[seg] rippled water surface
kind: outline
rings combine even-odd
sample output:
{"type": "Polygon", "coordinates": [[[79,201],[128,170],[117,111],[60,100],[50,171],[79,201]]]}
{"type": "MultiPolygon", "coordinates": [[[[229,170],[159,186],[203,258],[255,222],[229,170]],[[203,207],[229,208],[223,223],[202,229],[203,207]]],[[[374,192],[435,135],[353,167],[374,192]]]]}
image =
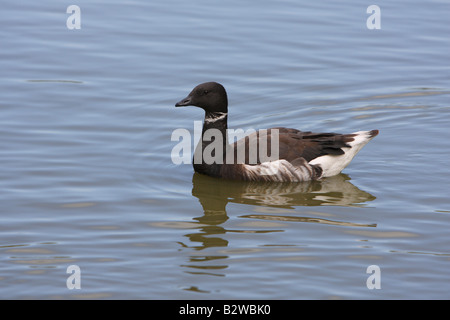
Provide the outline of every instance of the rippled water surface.
{"type": "Polygon", "coordinates": [[[81,29],[69,30],[66,25],[68,3],[47,0],[24,4],[8,0],[2,4],[0,40],[0,299],[359,299],[450,299],[450,202],[449,198],[450,50],[450,4],[446,1],[380,1],[381,30],[369,30],[366,25],[368,3],[323,1],[319,4],[305,1],[193,1],[76,1],[81,10],[81,29]],[[291,184],[269,184],[223,181],[195,174],[191,165],[175,165],[171,159],[173,129],[184,128],[194,133],[194,122],[204,117],[200,109],[174,107],[196,84],[206,81],[219,81],[226,87],[229,97],[229,126],[235,128],[293,127],[303,130],[343,132],[378,129],[381,133],[364,148],[341,175],[313,183],[291,184]],[[81,289],[67,289],[68,266],[77,264],[81,271],[81,289]],[[379,266],[381,289],[368,289],[368,266],[379,266]]]}

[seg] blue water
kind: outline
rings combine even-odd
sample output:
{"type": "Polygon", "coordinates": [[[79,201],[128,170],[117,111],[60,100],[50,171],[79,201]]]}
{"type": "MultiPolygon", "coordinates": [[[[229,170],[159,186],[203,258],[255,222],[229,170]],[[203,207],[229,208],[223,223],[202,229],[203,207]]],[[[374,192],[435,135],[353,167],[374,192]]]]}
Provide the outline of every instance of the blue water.
{"type": "Polygon", "coordinates": [[[381,1],[374,3],[323,1],[317,4],[304,1],[229,1],[225,3],[169,1],[137,1],[17,2],[6,0],[0,13],[0,293],[2,299],[419,299],[450,299],[450,203],[448,190],[450,142],[447,138],[450,119],[450,37],[450,5],[445,1],[381,1]],[[289,185],[228,182],[194,174],[191,165],[176,165],[171,161],[172,132],[179,127],[194,132],[194,122],[204,117],[200,109],[174,107],[197,83],[216,80],[224,85],[229,95],[229,126],[235,128],[251,129],[285,126],[303,130],[343,132],[378,129],[381,133],[363,149],[341,175],[319,182],[289,185]],[[381,11],[381,29],[369,30],[366,25],[368,5],[377,4],[381,11]],[[68,29],[66,8],[75,3],[81,10],[81,29],[68,29]],[[68,266],[77,264],[81,271],[81,289],[67,289],[68,266]],[[378,265],[380,289],[368,289],[369,265],[378,265]]]}

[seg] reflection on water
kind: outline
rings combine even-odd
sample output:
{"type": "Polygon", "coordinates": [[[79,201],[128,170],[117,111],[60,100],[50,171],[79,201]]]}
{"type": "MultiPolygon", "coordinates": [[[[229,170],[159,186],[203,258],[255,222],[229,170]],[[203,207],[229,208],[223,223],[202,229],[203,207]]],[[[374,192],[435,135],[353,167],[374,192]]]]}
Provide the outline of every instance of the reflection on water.
{"type": "MultiPolygon", "coordinates": [[[[182,247],[192,249],[196,252],[189,257],[189,263],[183,266],[197,271],[188,271],[193,274],[206,274],[220,276],[224,275],[213,271],[228,268],[223,264],[203,264],[207,262],[227,259],[228,255],[199,255],[198,251],[213,247],[227,247],[229,242],[220,236],[230,232],[247,233],[258,233],[281,232],[285,230],[268,228],[260,230],[245,230],[227,229],[222,226],[229,218],[227,214],[226,207],[229,202],[257,206],[288,209],[293,209],[297,206],[362,206],[366,202],[374,200],[374,196],[354,186],[347,175],[342,174],[319,181],[311,181],[300,183],[288,183],[227,181],[206,176],[195,173],[193,177],[193,185],[192,194],[198,198],[203,208],[203,216],[193,218],[198,227],[191,230],[196,230],[185,235],[195,245],[191,246],[178,242],[182,247]]],[[[364,224],[345,221],[339,221],[314,217],[309,217],[290,215],[256,214],[238,216],[241,218],[255,220],[318,223],[351,227],[376,227],[376,224],[364,224]]]]}
{"type": "Polygon", "coordinates": [[[301,222],[305,222],[320,223],[332,225],[348,226],[363,227],[376,227],[376,224],[364,224],[356,223],[341,221],[335,221],[327,219],[316,218],[306,217],[289,216],[267,215],[258,215],[255,214],[251,215],[245,215],[240,217],[257,219],[272,220],[280,221],[301,222]]]}
{"type": "Polygon", "coordinates": [[[368,100],[381,99],[396,98],[416,96],[440,95],[445,95],[450,93],[449,91],[441,90],[437,91],[439,90],[428,91],[429,88],[421,88],[421,90],[417,91],[402,93],[389,94],[379,95],[361,98],[361,100],[368,100]]]}
{"type": "Polygon", "coordinates": [[[299,183],[271,183],[230,181],[213,178],[198,174],[194,174],[192,194],[198,198],[204,210],[205,216],[220,212],[226,215],[225,208],[228,202],[293,209],[296,206],[323,206],[328,205],[351,206],[360,206],[364,203],[376,199],[373,195],[361,190],[352,184],[349,177],[343,174],[317,181],[310,181],[299,183]]]}

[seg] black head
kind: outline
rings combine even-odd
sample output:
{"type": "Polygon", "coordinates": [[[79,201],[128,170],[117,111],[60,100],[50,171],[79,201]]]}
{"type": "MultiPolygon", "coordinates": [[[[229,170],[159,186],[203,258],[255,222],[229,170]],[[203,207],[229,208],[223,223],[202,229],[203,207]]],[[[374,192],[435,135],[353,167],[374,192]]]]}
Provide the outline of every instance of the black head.
{"type": "Polygon", "coordinates": [[[214,82],[207,82],[197,86],[190,92],[188,96],[175,104],[176,107],[185,106],[195,106],[199,107],[203,109],[207,112],[222,112],[227,113],[227,108],[228,104],[226,91],[222,85],[218,83],[214,82]]]}

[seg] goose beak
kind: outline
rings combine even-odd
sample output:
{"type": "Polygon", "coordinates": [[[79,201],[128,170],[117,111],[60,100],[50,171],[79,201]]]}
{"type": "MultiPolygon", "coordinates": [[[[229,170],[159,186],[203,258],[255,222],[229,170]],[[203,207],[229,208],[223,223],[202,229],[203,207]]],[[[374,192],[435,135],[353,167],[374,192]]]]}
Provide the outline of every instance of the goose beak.
{"type": "Polygon", "coordinates": [[[175,104],[176,107],[187,106],[189,106],[191,103],[191,97],[189,96],[181,100],[175,104]]]}

